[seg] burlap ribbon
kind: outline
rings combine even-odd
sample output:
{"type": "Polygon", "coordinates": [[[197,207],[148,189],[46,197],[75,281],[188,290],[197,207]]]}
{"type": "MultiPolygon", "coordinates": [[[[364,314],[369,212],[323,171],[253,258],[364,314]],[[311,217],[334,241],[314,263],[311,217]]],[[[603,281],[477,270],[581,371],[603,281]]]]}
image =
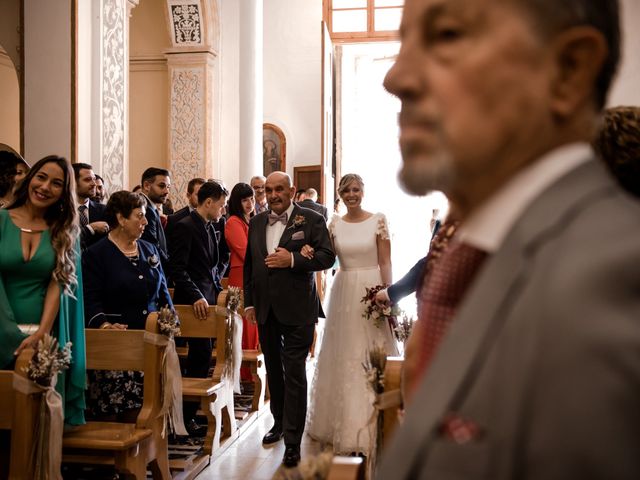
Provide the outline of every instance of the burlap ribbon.
{"type": "Polygon", "coordinates": [[[377,448],[381,441],[379,437],[382,433],[382,420],[380,415],[385,409],[402,406],[402,394],[400,388],[376,394],[373,404],[373,410],[369,418],[364,427],[360,428],[357,434],[356,441],[359,444],[360,433],[367,428],[371,434],[372,427],[375,433],[369,437],[369,454],[367,457],[367,468],[368,474],[367,478],[373,478],[375,467],[377,460],[377,448]]]}
{"type": "Polygon", "coordinates": [[[167,421],[171,430],[177,435],[189,435],[184,425],[182,401],[182,377],[180,369],[179,359],[175,347],[175,343],[173,339],[163,335],[145,332],[144,337],[144,342],[154,345],[165,347],[164,353],[162,359],[162,368],[164,381],[162,384],[162,406],[159,415],[164,417],[164,423],[162,433],[163,439],[166,432],[167,421]]]}
{"type": "Polygon", "coordinates": [[[227,310],[227,320],[226,318],[227,335],[225,349],[225,364],[223,370],[223,379],[227,380],[232,386],[235,393],[241,394],[240,383],[240,371],[242,360],[242,333],[243,329],[242,318],[236,311],[227,310]]]}
{"type": "Polygon", "coordinates": [[[55,388],[57,376],[52,377],[51,386],[42,386],[24,377],[14,373],[13,380],[13,388],[17,391],[26,395],[42,393],[41,401],[40,416],[38,420],[40,424],[36,431],[32,453],[32,479],[37,480],[43,479],[54,480],[62,480],[61,469],[62,443],[64,424],[64,418],[62,398],[55,388]]]}

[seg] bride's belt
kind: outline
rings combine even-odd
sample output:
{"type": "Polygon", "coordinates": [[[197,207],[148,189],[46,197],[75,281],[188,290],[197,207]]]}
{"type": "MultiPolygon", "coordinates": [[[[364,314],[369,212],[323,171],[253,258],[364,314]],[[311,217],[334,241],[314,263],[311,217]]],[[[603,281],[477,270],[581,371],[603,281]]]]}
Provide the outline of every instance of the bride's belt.
{"type": "Polygon", "coordinates": [[[346,268],[344,267],[340,267],[342,271],[351,271],[370,270],[379,270],[379,266],[377,265],[373,266],[357,267],[346,268]]]}

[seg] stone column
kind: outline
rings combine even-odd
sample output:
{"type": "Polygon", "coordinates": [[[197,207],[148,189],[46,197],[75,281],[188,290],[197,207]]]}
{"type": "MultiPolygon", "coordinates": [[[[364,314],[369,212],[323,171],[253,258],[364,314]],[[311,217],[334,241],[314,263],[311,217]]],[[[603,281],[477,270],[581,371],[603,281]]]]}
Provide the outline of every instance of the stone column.
{"type": "MultiPolygon", "coordinates": [[[[169,166],[172,176],[173,189],[177,192],[186,192],[188,180],[198,176],[206,178],[218,177],[219,166],[215,157],[216,149],[214,143],[216,128],[218,64],[217,55],[219,43],[218,8],[215,0],[166,0],[168,25],[173,47],[166,53],[170,90],[170,100],[168,147],[169,166]]],[[[185,204],[184,194],[175,195],[175,201],[177,208],[185,204]]]]}
{"type": "Polygon", "coordinates": [[[263,111],[263,0],[241,0],[240,5],[240,21],[239,90],[239,157],[240,161],[239,170],[239,180],[247,183],[252,176],[263,173],[262,133],[263,111]]]}
{"type": "Polygon", "coordinates": [[[138,4],[138,0],[102,0],[100,30],[101,34],[100,63],[100,74],[101,84],[98,88],[100,92],[99,150],[99,165],[94,165],[97,171],[101,172],[111,192],[128,187],[128,158],[129,134],[128,119],[129,49],[129,20],[132,9],[138,4]]]}

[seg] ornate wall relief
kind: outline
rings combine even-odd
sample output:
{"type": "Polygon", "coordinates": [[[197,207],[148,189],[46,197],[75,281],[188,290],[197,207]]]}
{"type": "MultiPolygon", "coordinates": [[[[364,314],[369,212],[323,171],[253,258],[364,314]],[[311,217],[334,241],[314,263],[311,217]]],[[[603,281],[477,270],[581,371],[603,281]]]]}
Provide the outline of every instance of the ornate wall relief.
{"type": "Polygon", "coordinates": [[[167,4],[169,11],[169,15],[172,38],[173,47],[188,46],[202,46],[204,35],[203,29],[202,8],[199,0],[169,0],[167,4]]]}
{"type": "Polygon", "coordinates": [[[126,69],[128,62],[126,55],[128,51],[125,34],[128,27],[126,21],[126,0],[103,0],[102,43],[102,128],[102,166],[101,170],[111,191],[121,190],[125,182],[125,132],[127,127],[126,122],[126,69]]]}
{"type": "MultiPolygon", "coordinates": [[[[176,192],[186,192],[188,180],[198,176],[204,176],[206,131],[205,114],[207,106],[206,101],[206,65],[200,67],[182,67],[174,66],[171,70],[171,111],[169,147],[170,151],[172,182],[176,192]]],[[[174,198],[180,203],[184,203],[181,195],[174,198]]]]}

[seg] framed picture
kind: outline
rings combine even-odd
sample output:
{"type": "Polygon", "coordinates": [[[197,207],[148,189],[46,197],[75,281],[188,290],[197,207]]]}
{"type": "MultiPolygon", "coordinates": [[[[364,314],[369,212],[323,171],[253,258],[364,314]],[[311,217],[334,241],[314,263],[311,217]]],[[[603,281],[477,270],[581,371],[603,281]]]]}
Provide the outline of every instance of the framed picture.
{"type": "Polygon", "coordinates": [[[280,128],[270,123],[263,123],[263,175],[266,176],[275,171],[286,171],[286,140],[284,134],[280,128]]]}

